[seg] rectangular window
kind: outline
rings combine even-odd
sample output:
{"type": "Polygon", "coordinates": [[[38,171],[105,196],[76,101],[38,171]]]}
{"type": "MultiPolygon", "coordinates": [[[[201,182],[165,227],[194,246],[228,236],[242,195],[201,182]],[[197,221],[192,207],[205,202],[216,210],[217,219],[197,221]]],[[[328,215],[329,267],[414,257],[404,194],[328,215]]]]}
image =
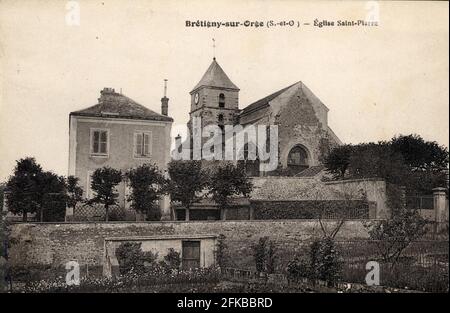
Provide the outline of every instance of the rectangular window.
{"type": "Polygon", "coordinates": [[[91,154],[94,155],[107,156],[109,152],[109,131],[104,129],[91,129],[91,154]]]}
{"type": "Polygon", "coordinates": [[[151,132],[140,132],[134,134],[134,156],[137,157],[149,157],[151,154],[151,132]]]}

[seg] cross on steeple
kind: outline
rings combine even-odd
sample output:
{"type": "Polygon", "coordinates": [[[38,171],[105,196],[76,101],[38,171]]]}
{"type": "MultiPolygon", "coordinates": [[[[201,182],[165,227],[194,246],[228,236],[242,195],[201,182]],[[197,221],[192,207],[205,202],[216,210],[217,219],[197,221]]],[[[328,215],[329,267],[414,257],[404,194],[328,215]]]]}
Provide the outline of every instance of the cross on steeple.
{"type": "Polygon", "coordinates": [[[212,38],[213,44],[213,60],[217,59],[215,57],[215,51],[216,45],[215,44],[215,40],[216,39],[212,38]]]}

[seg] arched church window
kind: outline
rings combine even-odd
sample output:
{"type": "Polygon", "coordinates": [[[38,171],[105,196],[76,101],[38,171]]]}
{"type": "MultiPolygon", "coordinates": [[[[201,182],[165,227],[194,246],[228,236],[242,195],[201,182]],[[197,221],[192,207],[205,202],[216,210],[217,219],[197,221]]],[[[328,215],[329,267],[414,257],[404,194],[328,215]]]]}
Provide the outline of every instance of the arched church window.
{"type": "Polygon", "coordinates": [[[287,163],[288,167],[294,170],[296,170],[300,171],[305,169],[309,167],[308,152],[301,146],[298,145],[293,147],[289,153],[287,163]]]}
{"type": "Polygon", "coordinates": [[[222,93],[220,93],[219,96],[219,107],[224,108],[225,106],[225,95],[222,93]]]}

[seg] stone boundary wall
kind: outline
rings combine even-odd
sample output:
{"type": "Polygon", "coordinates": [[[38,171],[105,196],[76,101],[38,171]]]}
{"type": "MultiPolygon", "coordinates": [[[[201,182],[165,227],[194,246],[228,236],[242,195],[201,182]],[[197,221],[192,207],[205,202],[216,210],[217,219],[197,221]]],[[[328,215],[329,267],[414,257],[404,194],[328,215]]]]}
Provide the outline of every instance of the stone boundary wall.
{"type": "Polygon", "coordinates": [[[388,207],[386,184],[384,180],[376,178],[369,179],[357,179],[334,181],[325,182],[324,184],[328,187],[334,189],[338,192],[345,193],[355,193],[360,191],[365,193],[368,202],[376,202],[376,208],[374,214],[371,218],[380,219],[386,219],[390,218],[391,214],[391,208],[388,207]]]}
{"type": "MultiPolygon", "coordinates": [[[[233,267],[253,269],[254,265],[252,254],[252,246],[256,244],[260,237],[267,236],[276,243],[280,257],[282,267],[301,249],[308,249],[304,245],[322,234],[318,221],[306,220],[266,220],[264,221],[223,221],[155,222],[63,223],[23,223],[13,224],[11,236],[13,244],[9,251],[9,255],[12,267],[44,267],[55,270],[64,268],[67,261],[78,260],[83,272],[85,267],[96,268],[100,274],[103,265],[105,238],[119,237],[183,235],[189,236],[206,234],[211,235],[225,235],[228,248],[225,252],[228,266],[233,267]]],[[[369,236],[364,225],[365,221],[355,220],[346,222],[337,236],[336,240],[352,240],[365,239],[369,236]]],[[[326,227],[332,227],[337,222],[325,221],[326,227]]]]}

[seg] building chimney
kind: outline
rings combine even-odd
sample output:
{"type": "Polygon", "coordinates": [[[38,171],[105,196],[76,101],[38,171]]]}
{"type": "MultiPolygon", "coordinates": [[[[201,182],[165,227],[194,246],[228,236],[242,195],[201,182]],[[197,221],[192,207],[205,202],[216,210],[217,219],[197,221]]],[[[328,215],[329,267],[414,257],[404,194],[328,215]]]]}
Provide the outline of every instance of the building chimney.
{"type": "Polygon", "coordinates": [[[115,93],[115,89],[106,87],[101,90],[100,93],[100,98],[98,98],[99,103],[101,103],[105,102],[113,97],[114,97],[115,93]]]}
{"type": "Polygon", "coordinates": [[[167,79],[164,79],[164,96],[165,97],[161,98],[161,114],[167,116],[168,116],[168,106],[169,98],[167,98],[167,79]]]}

